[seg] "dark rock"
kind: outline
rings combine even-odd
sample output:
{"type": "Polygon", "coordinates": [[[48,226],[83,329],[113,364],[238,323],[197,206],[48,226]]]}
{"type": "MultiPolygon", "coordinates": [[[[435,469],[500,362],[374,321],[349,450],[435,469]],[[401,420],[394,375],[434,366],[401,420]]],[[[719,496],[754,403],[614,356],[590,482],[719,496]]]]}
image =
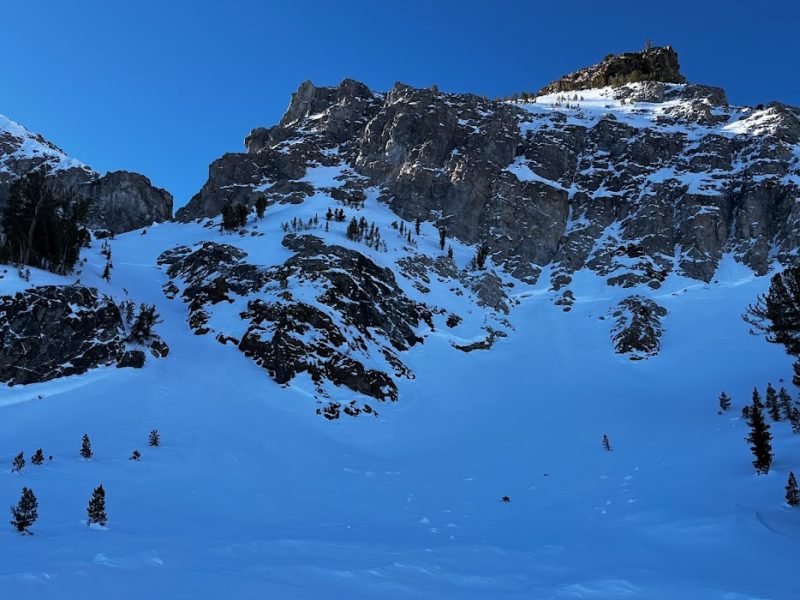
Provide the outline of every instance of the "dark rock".
{"type": "Polygon", "coordinates": [[[677,52],[672,47],[658,47],[646,50],[606,56],[602,62],[569,74],[547,85],[538,92],[539,95],[603,87],[609,85],[619,85],[633,81],[654,81],[672,83],[683,83],[686,79],[681,75],[677,52]]]}
{"type": "Polygon", "coordinates": [[[95,289],[76,286],[45,286],[20,292],[12,296],[0,297],[0,381],[10,384],[25,384],[45,381],[59,377],[83,373],[92,368],[105,365],[115,365],[125,360],[124,331],[119,309],[111,300],[99,297],[95,289]]]}

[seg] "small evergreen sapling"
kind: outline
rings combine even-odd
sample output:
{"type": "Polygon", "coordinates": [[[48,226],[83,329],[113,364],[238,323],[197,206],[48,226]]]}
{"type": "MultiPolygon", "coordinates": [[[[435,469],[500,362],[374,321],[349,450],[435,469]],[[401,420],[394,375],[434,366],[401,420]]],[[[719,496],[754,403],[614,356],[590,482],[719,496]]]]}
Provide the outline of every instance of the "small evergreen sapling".
{"type": "Polygon", "coordinates": [[[24,457],[24,453],[20,452],[14,459],[12,463],[12,473],[16,472],[20,472],[24,467],[26,463],[24,457]]]}
{"type": "Polygon", "coordinates": [[[38,502],[32,490],[23,486],[22,495],[16,507],[12,506],[10,509],[13,517],[11,523],[19,533],[32,535],[28,528],[38,519],[38,502]]]}
{"type": "Polygon", "coordinates": [[[791,506],[797,506],[800,502],[800,489],[799,491],[797,481],[793,472],[790,472],[787,483],[785,487],[786,492],[785,497],[786,503],[791,506]]]}
{"type": "Polygon", "coordinates": [[[32,464],[37,465],[41,465],[44,461],[44,457],[43,450],[39,447],[34,454],[31,459],[32,464]]]}
{"type": "Polygon", "coordinates": [[[156,447],[160,446],[160,433],[156,430],[152,430],[149,435],[149,446],[156,447]]]}
{"type": "Polygon", "coordinates": [[[107,519],[105,503],[105,492],[103,486],[101,485],[94,490],[87,509],[87,513],[88,517],[87,521],[88,525],[97,524],[105,526],[107,519]]]}
{"type": "Polygon", "coordinates": [[[730,409],[731,405],[731,398],[723,391],[719,397],[719,406],[721,411],[724,412],[730,409]]]}
{"type": "Polygon", "coordinates": [[[800,434],[800,408],[792,407],[790,417],[791,425],[793,433],[800,434]]]}
{"type": "Polygon", "coordinates": [[[140,451],[136,450],[134,450],[129,460],[133,460],[136,461],[140,460],[141,456],[141,455],[140,451]]]}
{"type": "Polygon", "coordinates": [[[610,445],[610,441],[607,435],[605,434],[604,433],[602,440],[602,444],[603,448],[607,451],[611,451],[612,449],[610,445]]]}
{"type": "Polygon", "coordinates": [[[749,423],[751,428],[751,432],[746,439],[751,443],[751,450],[755,458],[753,464],[758,474],[768,474],[773,457],[771,442],[772,437],[770,431],[770,427],[764,418],[763,407],[758,391],[754,388],[753,393],[753,402],[751,407],[749,423]]]}
{"type": "Polygon", "coordinates": [[[91,447],[91,443],[88,434],[84,434],[82,440],[82,444],[80,452],[81,456],[85,459],[88,460],[93,454],[91,447]]]}
{"type": "Polygon", "coordinates": [[[263,196],[259,196],[256,200],[255,205],[256,215],[259,220],[263,219],[266,207],[267,207],[267,199],[263,196]]]}

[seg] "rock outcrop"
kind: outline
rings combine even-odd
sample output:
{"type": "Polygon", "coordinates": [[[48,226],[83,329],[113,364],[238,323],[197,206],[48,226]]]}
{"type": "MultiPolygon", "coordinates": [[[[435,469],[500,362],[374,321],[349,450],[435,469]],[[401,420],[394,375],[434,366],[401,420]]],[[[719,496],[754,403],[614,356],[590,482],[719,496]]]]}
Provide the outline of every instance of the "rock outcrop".
{"type": "Polygon", "coordinates": [[[633,295],[622,299],[610,315],[615,319],[611,333],[612,341],[616,352],[627,356],[632,360],[639,360],[654,356],[660,351],[660,341],[663,330],[661,322],[668,312],[662,307],[650,299],[637,295],[633,295]]]}
{"type": "Polygon", "coordinates": [[[681,74],[677,52],[669,46],[652,48],[639,52],[632,52],[606,56],[602,62],[566,75],[542,88],[538,95],[589,89],[642,81],[655,81],[669,83],[684,83],[687,79],[681,74]]]}
{"type": "Polygon", "coordinates": [[[48,182],[58,192],[77,201],[88,200],[89,209],[85,225],[91,229],[120,233],[171,219],[173,203],[171,193],[152,185],[149,179],[140,174],[123,171],[110,172],[102,176],[78,161],[68,156],[59,148],[40,135],[31,133],[21,126],[0,115],[0,213],[5,204],[9,188],[14,180],[37,168],[44,168],[49,172],[48,182]]]}
{"type": "MultiPolygon", "coordinates": [[[[100,366],[140,367],[144,365],[145,356],[141,346],[129,344],[123,319],[118,307],[111,299],[100,297],[96,289],[78,286],[41,286],[16,293],[14,296],[0,296],[0,382],[11,385],[36,383],[60,377],[79,374],[100,366]]],[[[153,355],[162,356],[169,350],[163,342],[155,336],[151,339],[153,355]]]]}
{"type": "Polygon", "coordinates": [[[300,202],[316,193],[326,193],[344,205],[358,207],[371,192],[403,219],[430,221],[464,244],[488,246],[491,262],[521,280],[535,281],[543,266],[552,264],[554,288],[567,288],[573,272],[585,266],[606,277],[610,285],[658,287],[671,271],[709,282],[723,254],[729,253],[759,274],[767,273],[771,260],[794,264],[800,236],[800,111],[778,103],[753,109],[729,106],[722,89],[681,82],[676,52],[670,48],[658,48],[606,58],[600,65],[563,78],[575,85],[592,85],[592,72],[607,77],[640,73],[642,82],[593,90],[546,97],[529,103],[497,102],[466,94],[450,94],[397,84],[386,94],[374,93],[350,79],[335,87],[319,88],[308,82],[299,87],[278,126],[253,130],[247,140],[247,152],[227,154],[211,165],[209,180],[177,217],[184,221],[217,215],[225,204],[253,204],[260,195],[272,203],[300,202]],[[334,179],[319,177],[321,172],[338,173],[334,179]]]}
{"type": "MultiPolygon", "coordinates": [[[[207,242],[194,249],[182,246],[163,253],[158,260],[172,280],[164,290],[172,297],[179,292],[189,307],[189,326],[198,334],[213,333],[221,343],[234,343],[239,350],[265,369],[277,383],[286,384],[301,373],[307,374],[316,385],[319,397],[327,397],[326,382],[378,400],[397,400],[397,388],[393,377],[414,377],[401,361],[398,354],[421,342],[417,329],[426,323],[432,327],[431,315],[425,307],[409,299],[398,286],[391,270],[378,265],[361,253],[339,246],[325,244],[315,236],[290,234],[284,238],[283,245],[294,254],[279,267],[263,268],[246,262],[247,253],[230,245],[207,242]],[[223,303],[233,304],[243,325],[237,327],[245,332],[239,337],[210,321],[220,308],[210,308],[223,303]]],[[[348,408],[355,413],[356,405],[348,408]]]]}

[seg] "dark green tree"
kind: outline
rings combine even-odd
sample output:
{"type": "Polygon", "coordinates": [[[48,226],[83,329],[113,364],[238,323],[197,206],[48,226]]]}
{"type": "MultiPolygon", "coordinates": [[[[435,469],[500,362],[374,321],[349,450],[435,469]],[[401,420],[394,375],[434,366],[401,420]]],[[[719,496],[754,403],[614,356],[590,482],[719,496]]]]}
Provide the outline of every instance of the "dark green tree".
{"type": "Polygon", "coordinates": [[[347,238],[355,241],[359,239],[359,223],[354,216],[348,225],[346,233],[347,238]]]}
{"type": "Polygon", "coordinates": [[[771,442],[772,437],[770,431],[770,427],[764,418],[763,407],[758,391],[754,388],[753,395],[753,401],[751,406],[749,422],[751,429],[750,433],[746,439],[751,445],[751,450],[755,458],[753,464],[758,474],[768,474],[773,457],[771,442]]]}
{"type": "Polygon", "coordinates": [[[771,383],[768,384],[765,395],[765,406],[773,421],[778,421],[781,419],[781,415],[777,393],[771,383]]]}
{"type": "Polygon", "coordinates": [[[731,398],[723,391],[719,397],[719,406],[721,411],[726,411],[730,409],[731,405],[731,398]]]}
{"type": "Polygon", "coordinates": [[[87,460],[93,455],[90,439],[88,434],[84,434],[82,438],[82,445],[80,451],[82,457],[87,460]]]}
{"type": "Polygon", "coordinates": [[[37,465],[41,465],[44,461],[44,457],[43,450],[39,447],[34,454],[31,459],[32,464],[37,465]]]}
{"type": "Polygon", "coordinates": [[[793,433],[800,434],[800,408],[796,407],[792,407],[790,418],[791,425],[793,433]]]}
{"type": "Polygon", "coordinates": [[[415,221],[415,233],[418,237],[420,235],[421,221],[418,217],[415,221]]]}
{"type": "Polygon", "coordinates": [[[160,446],[160,433],[156,430],[152,430],[149,435],[149,438],[148,442],[150,447],[156,447],[160,446]]]}
{"type": "Polygon", "coordinates": [[[800,492],[798,489],[798,484],[795,476],[793,472],[790,472],[787,483],[785,487],[785,499],[787,504],[791,506],[797,506],[800,502],[800,492]]]}
{"type": "Polygon", "coordinates": [[[758,296],[755,303],[749,306],[743,318],[757,330],[765,334],[766,338],[769,342],[782,344],[790,355],[795,356],[800,355],[800,267],[791,267],[773,276],[767,294],[758,296]]]}
{"type": "Polygon", "coordinates": [[[81,247],[88,241],[89,235],[82,223],[88,210],[88,202],[58,195],[48,181],[48,172],[44,167],[31,171],[11,184],[1,222],[4,241],[0,247],[0,259],[46,269],[59,274],[65,274],[71,271],[78,259],[81,247]]]}
{"type": "Polygon", "coordinates": [[[135,343],[145,343],[153,336],[153,327],[161,322],[160,317],[154,305],[140,304],[139,312],[131,328],[129,339],[135,343]]]}
{"type": "Polygon", "coordinates": [[[607,435],[605,434],[604,433],[602,440],[602,444],[603,448],[607,451],[611,451],[612,449],[610,445],[610,441],[607,435]]]}
{"type": "Polygon", "coordinates": [[[473,260],[475,268],[482,270],[485,268],[485,263],[487,258],[489,254],[489,247],[485,244],[481,244],[478,248],[475,256],[473,260]]]}
{"type": "Polygon", "coordinates": [[[24,457],[24,453],[20,452],[14,459],[12,463],[12,467],[11,471],[12,473],[16,472],[20,472],[24,467],[26,463],[24,457]]]}
{"type": "Polygon", "coordinates": [[[134,450],[129,460],[133,460],[136,461],[140,460],[141,456],[141,455],[140,451],[136,450],[134,450]]]}
{"type": "Polygon", "coordinates": [[[783,417],[787,420],[790,420],[792,415],[792,399],[788,391],[782,386],[778,392],[777,401],[783,417]]]}
{"type": "Polygon", "coordinates": [[[259,220],[263,219],[267,205],[267,199],[263,196],[259,196],[256,200],[255,205],[256,215],[259,220]]]}
{"type": "Polygon", "coordinates": [[[440,250],[444,250],[446,242],[446,230],[444,227],[440,227],[439,230],[439,240],[440,250]]]}
{"type": "Polygon", "coordinates": [[[38,502],[32,490],[23,486],[21,497],[16,507],[12,506],[11,509],[12,519],[11,523],[19,533],[32,535],[29,529],[38,517],[38,502]]]}
{"type": "Polygon", "coordinates": [[[101,485],[94,490],[87,509],[88,518],[86,524],[91,525],[95,523],[105,527],[107,520],[104,487],[101,485]]]}

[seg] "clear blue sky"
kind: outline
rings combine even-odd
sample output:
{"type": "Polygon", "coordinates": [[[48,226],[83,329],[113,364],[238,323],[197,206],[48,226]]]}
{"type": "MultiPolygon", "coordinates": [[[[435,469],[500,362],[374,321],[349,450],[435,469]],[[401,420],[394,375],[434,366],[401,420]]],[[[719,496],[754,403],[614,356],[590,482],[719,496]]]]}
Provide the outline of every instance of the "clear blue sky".
{"type": "Polygon", "coordinates": [[[141,172],[175,195],[177,207],[185,203],[206,179],[208,164],[226,151],[241,151],[243,137],[254,127],[275,124],[298,85],[307,78],[321,85],[334,84],[346,77],[362,80],[374,89],[386,90],[396,81],[424,87],[436,82],[442,90],[475,92],[493,97],[524,89],[534,90],[564,73],[600,60],[607,53],[641,49],[647,38],[659,45],[671,44],[679,51],[684,74],[692,81],[723,86],[733,103],[752,104],[776,100],[799,105],[800,9],[793,1],[763,2],[746,6],[729,1],[607,2],[428,0],[374,1],[137,0],[23,0],[0,4],[0,112],[45,136],[98,171],[125,169],[141,172]]]}

